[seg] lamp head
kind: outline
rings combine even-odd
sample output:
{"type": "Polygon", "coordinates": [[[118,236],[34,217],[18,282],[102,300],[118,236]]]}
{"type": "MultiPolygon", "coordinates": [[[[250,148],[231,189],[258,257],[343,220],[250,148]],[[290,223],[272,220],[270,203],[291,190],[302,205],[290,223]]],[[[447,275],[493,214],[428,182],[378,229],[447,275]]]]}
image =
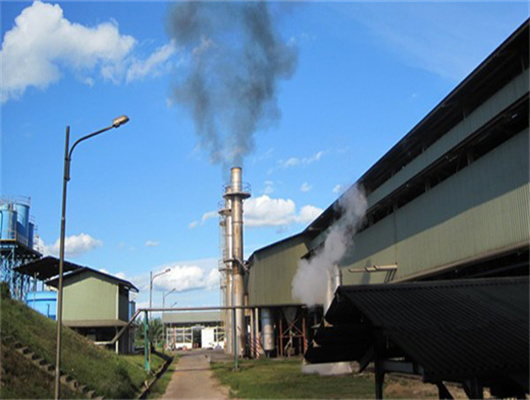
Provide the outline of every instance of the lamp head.
{"type": "Polygon", "coordinates": [[[126,115],[122,115],[122,116],[115,118],[112,125],[115,128],[117,128],[122,125],[128,122],[129,120],[129,119],[126,115]]]}

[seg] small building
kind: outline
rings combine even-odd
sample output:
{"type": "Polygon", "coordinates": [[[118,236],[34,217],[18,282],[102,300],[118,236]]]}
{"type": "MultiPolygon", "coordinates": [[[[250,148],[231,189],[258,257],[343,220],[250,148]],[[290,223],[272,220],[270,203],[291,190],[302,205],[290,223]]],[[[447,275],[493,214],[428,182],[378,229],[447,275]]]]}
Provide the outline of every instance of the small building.
{"type": "MultiPolygon", "coordinates": [[[[102,272],[68,262],[65,266],[65,270],[63,278],[63,309],[62,320],[64,325],[73,329],[96,343],[110,341],[120,329],[126,326],[134,311],[134,306],[131,310],[130,291],[138,292],[137,288],[130,282],[102,272]]],[[[46,301],[47,310],[56,309],[55,298],[56,291],[58,284],[58,259],[54,257],[46,257],[40,260],[19,267],[19,272],[41,279],[48,288],[53,290],[29,292],[26,299],[29,306],[50,317],[54,317],[55,312],[46,314],[42,312],[42,299],[46,301]]],[[[134,343],[133,332],[131,328],[128,334],[124,334],[116,343],[116,351],[122,353],[132,352],[134,343]]]]}
{"type": "Polygon", "coordinates": [[[162,320],[166,337],[166,347],[173,350],[185,350],[195,348],[199,348],[216,349],[225,347],[225,335],[222,326],[222,315],[220,311],[204,311],[200,312],[195,312],[163,313],[162,320]]]}

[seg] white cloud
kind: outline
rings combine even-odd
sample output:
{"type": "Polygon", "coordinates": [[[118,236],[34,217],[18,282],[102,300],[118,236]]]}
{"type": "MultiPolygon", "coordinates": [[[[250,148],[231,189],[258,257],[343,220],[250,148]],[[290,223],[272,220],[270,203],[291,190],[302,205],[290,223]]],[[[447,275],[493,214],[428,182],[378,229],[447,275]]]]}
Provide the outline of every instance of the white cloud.
{"type": "Polygon", "coordinates": [[[167,61],[175,54],[176,50],[173,42],[171,42],[159,48],[146,59],[142,60],[135,59],[131,64],[127,72],[126,81],[129,82],[145,78],[147,76],[155,76],[159,75],[169,68],[172,65],[167,61]]]}
{"type": "Polygon", "coordinates": [[[296,206],[293,200],[289,199],[273,199],[266,195],[255,198],[251,198],[244,203],[244,224],[250,227],[279,226],[284,226],[296,223],[306,224],[310,222],[324,210],[308,205],[303,207],[298,214],[296,211],[296,206]]]}
{"type": "Polygon", "coordinates": [[[87,27],[66,19],[60,6],[35,1],[18,15],[15,20],[15,26],[5,34],[0,53],[2,72],[2,102],[20,97],[29,86],[44,89],[61,78],[60,66],[66,66],[81,76],[82,81],[93,84],[93,78],[85,76],[91,70],[99,68],[101,74],[105,79],[116,80],[118,74],[124,70],[124,60],[137,41],[131,36],[120,34],[116,22],[105,22],[93,27],[87,27]]]}
{"type": "MultiPolygon", "coordinates": [[[[65,238],[65,255],[72,258],[77,257],[96,248],[103,246],[103,241],[96,239],[85,233],[82,233],[78,235],[73,235],[65,238]]],[[[52,246],[46,245],[40,238],[38,245],[42,249],[44,254],[47,254],[57,256],[60,250],[60,242],[59,238],[52,246]]]]}
{"type": "Polygon", "coordinates": [[[342,192],[343,190],[343,186],[341,184],[337,184],[333,189],[332,191],[334,194],[338,194],[342,192]]]}
{"type": "MultiPolygon", "coordinates": [[[[218,212],[216,211],[210,211],[205,213],[204,213],[201,218],[200,225],[204,225],[206,221],[212,218],[214,218],[218,216],[218,212]]],[[[199,225],[199,221],[193,221],[187,226],[192,229],[198,226],[199,225]]]]}
{"type": "Polygon", "coordinates": [[[309,192],[312,188],[312,185],[308,184],[310,183],[304,182],[301,186],[300,190],[305,193],[305,192],[309,192]]]}
{"type": "Polygon", "coordinates": [[[308,205],[304,206],[303,206],[299,213],[297,218],[298,222],[302,223],[306,223],[308,224],[317,218],[323,211],[323,209],[314,206],[308,205]]]}
{"type": "MultiPolygon", "coordinates": [[[[201,262],[191,262],[187,263],[178,263],[167,265],[161,268],[158,273],[169,267],[169,272],[161,275],[153,280],[153,290],[166,292],[174,289],[178,292],[182,292],[196,290],[210,290],[219,288],[220,282],[220,274],[216,267],[209,267],[201,262]]],[[[149,278],[142,278],[144,290],[149,290],[149,278]]],[[[216,260],[211,264],[216,265],[216,260]]]]}
{"type": "Polygon", "coordinates": [[[161,244],[157,241],[149,240],[147,240],[145,244],[146,247],[156,247],[160,245],[161,244]]]}
{"type": "Polygon", "coordinates": [[[218,212],[216,211],[210,211],[205,213],[204,213],[202,217],[201,218],[201,224],[204,224],[208,219],[215,218],[218,216],[218,212]]]}
{"type": "Polygon", "coordinates": [[[123,272],[119,272],[115,274],[114,275],[114,276],[120,279],[127,280],[127,277],[125,273],[123,272]]]}
{"type": "Polygon", "coordinates": [[[269,180],[268,180],[264,182],[264,185],[263,194],[268,195],[272,194],[274,191],[274,182],[269,180]]]}
{"type": "Polygon", "coordinates": [[[295,157],[291,157],[286,160],[278,160],[278,167],[285,169],[298,166],[306,166],[314,163],[320,161],[323,155],[324,155],[324,151],[320,151],[309,157],[305,157],[301,158],[295,157]]]}

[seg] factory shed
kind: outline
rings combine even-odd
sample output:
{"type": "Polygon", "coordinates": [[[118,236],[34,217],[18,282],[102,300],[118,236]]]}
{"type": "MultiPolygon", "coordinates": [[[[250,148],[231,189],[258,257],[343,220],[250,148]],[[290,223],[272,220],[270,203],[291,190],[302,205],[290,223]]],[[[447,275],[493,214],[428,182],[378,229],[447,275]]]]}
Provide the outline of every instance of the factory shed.
{"type": "Polygon", "coordinates": [[[397,372],[421,375],[424,381],[438,385],[441,398],[451,398],[443,382],[447,381],[461,383],[470,398],[483,398],[483,388],[490,388],[492,396],[524,398],[525,393],[529,393],[529,277],[462,280],[345,286],[340,287],[325,317],[327,324],[321,326],[314,339],[316,343],[311,346],[305,356],[312,363],[336,361],[359,361],[362,369],[373,361],[375,366],[377,398],[381,398],[385,372],[397,372]]]}
{"type": "Polygon", "coordinates": [[[252,306],[265,304],[270,305],[296,304],[299,301],[294,300],[291,293],[291,283],[297,269],[300,258],[307,253],[308,245],[306,236],[303,232],[257,250],[248,258],[247,265],[251,272],[248,278],[248,304],[252,306]]]}
{"type": "Polygon", "coordinates": [[[329,230],[343,216],[343,208],[337,206],[353,189],[359,188],[365,193],[367,208],[363,222],[352,236],[356,246],[351,246],[338,265],[343,272],[343,284],[382,283],[389,280],[387,275],[367,270],[371,266],[397,266],[391,281],[447,279],[475,276],[528,275],[530,170],[529,155],[529,24],[528,19],[408,133],[365,173],[348,192],[326,209],[305,231],[310,240],[309,253],[317,252],[328,236],[329,230]]]}
{"type": "MultiPolygon", "coordinates": [[[[131,291],[138,292],[137,288],[130,282],[99,271],[72,263],[65,263],[65,273],[63,277],[63,324],[73,329],[96,343],[110,341],[123,326],[129,321],[134,303],[130,301],[129,295],[131,291]]],[[[51,257],[20,267],[22,272],[37,274],[37,270],[41,278],[53,276],[55,277],[44,282],[48,287],[57,288],[58,284],[58,259],[51,257]]],[[[133,333],[131,329],[128,334],[124,335],[116,344],[116,352],[127,353],[133,351],[133,333]]],[[[28,304],[36,309],[35,298],[31,292],[27,297],[28,304]]],[[[50,291],[36,292],[36,295],[55,293],[50,291]]]]}
{"type": "Polygon", "coordinates": [[[250,344],[249,352],[253,357],[257,357],[261,354],[284,356],[303,354],[307,347],[306,330],[308,316],[307,307],[298,300],[293,298],[291,284],[298,268],[298,264],[302,256],[307,253],[308,247],[307,235],[302,232],[257,250],[251,255],[247,262],[249,273],[247,285],[247,304],[254,308],[247,312],[250,329],[250,344]],[[258,332],[261,324],[261,334],[258,332]]]}
{"type": "Polygon", "coordinates": [[[163,312],[162,319],[166,340],[166,346],[172,350],[176,350],[198,348],[224,348],[225,335],[222,326],[223,324],[221,311],[195,311],[193,312],[163,312]]]}

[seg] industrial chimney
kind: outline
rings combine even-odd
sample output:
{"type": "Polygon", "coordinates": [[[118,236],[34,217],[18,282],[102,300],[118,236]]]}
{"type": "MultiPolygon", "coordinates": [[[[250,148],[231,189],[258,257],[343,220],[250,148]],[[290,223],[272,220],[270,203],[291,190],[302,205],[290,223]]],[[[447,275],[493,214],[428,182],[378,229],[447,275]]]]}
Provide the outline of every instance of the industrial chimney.
{"type": "MultiPolygon", "coordinates": [[[[228,261],[232,277],[231,283],[232,289],[231,297],[233,306],[244,306],[244,272],[243,229],[243,200],[250,197],[250,193],[244,190],[242,179],[242,171],[240,167],[233,167],[231,170],[231,181],[224,194],[225,201],[230,204],[230,214],[231,224],[231,257],[228,261]]],[[[235,326],[231,328],[236,330],[237,338],[237,354],[243,355],[245,344],[246,331],[244,310],[239,308],[236,312],[236,317],[235,326]]],[[[231,348],[235,349],[234,343],[231,348]]]]}

